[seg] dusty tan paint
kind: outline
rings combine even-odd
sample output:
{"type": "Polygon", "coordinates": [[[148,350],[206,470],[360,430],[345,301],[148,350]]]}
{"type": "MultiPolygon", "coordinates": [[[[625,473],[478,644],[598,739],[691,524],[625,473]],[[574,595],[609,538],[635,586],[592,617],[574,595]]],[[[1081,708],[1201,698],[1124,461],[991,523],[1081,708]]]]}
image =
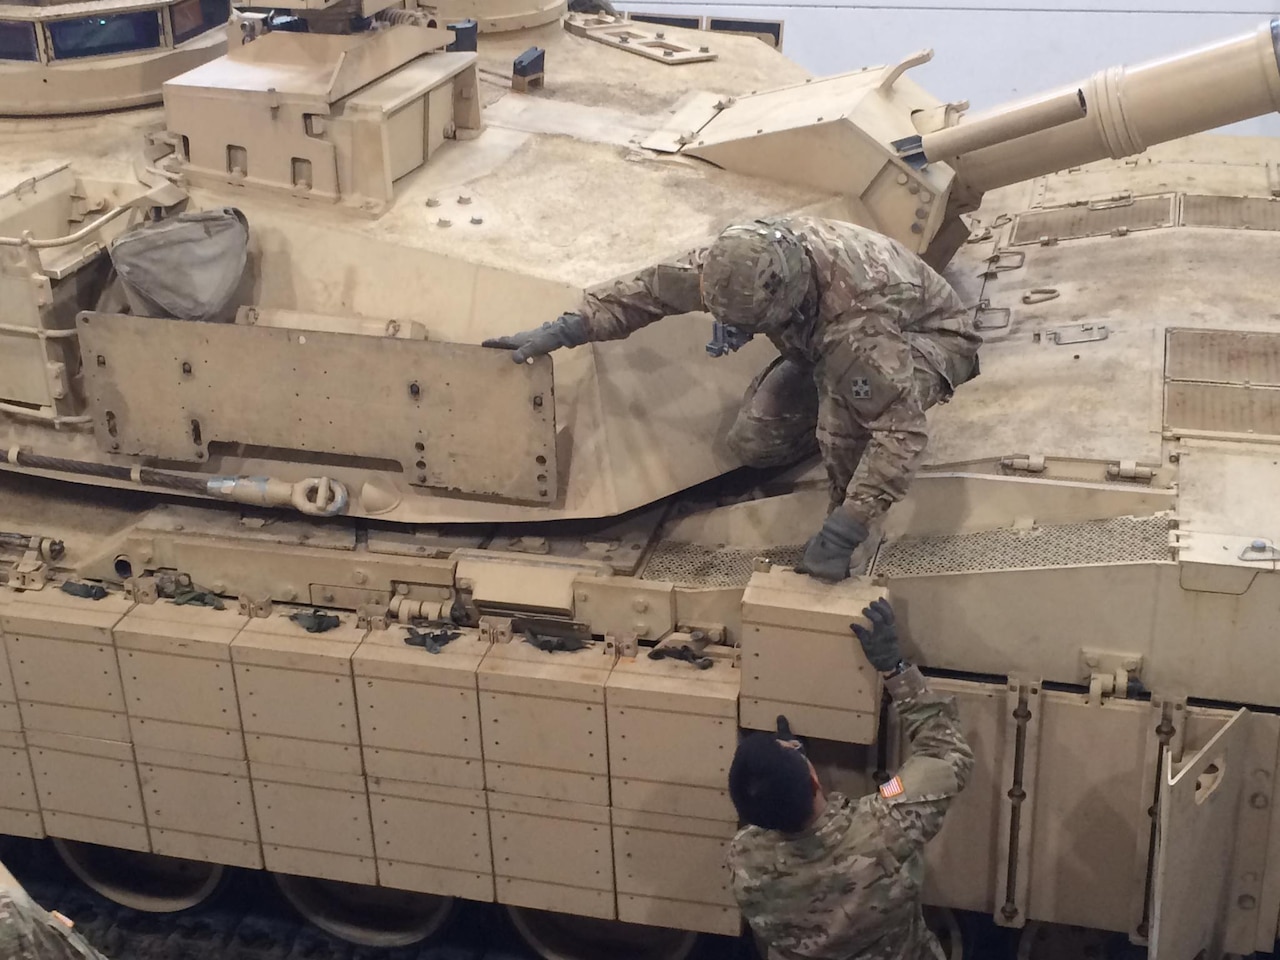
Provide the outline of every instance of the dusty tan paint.
{"type": "MultiPolygon", "coordinates": [[[[1198,138],[1155,147],[1139,160],[1075,168],[990,193],[948,275],[967,300],[1009,310],[1007,328],[988,330],[981,377],[934,413],[929,467],[889,518],[887,543],[866,581],[835,589],[823,622],[807,589],[777,590],[761,605],[760,581],[810,582],[776,568],[731,587],[610,575],[624,542],[601,528],[524,531],[516,543],[490,525],[406,535],[219,509],[156,507],[151,497],[5,475],[0,528],[67,538],[66,569],[110,580],[121,555],[140,573],[169,566],[228,596],[344,607],[340,632],[310,637],[276,611],[263,617],[64,597],[55,587],[4,597],[5,666],[0,674],[0,830],[67,837],[223,862],[694,929],[730,930],[737,922],[714,870],[733,817],[718,781],[736,727],[766,725],[746,715],[752,629],[780,650],[778,669],[760,677],[797,716],[818,705],[802,692],[847,676],[861,741],[874,735],[874,684],[864,685],[844,624],[884,588],[902,613],[909,651],[934,667],[1086,685],[1097,651],[1109,663],[1134,657],[1158,704],[954,680],[980,768],[931,852],[930,901],[994,913],[1006,924],[1042,919],[1139,932],[1149,862],[1146,808],[1159,781],[1157,725],[1184,695],[1276,706],[1269,643],[1277,561],[1240,559],[1255,538],[1280,537],[1266,417],[1205,432],[1167,415],[1166,345],[1179,337],[1271,334],[1271,232],[1184,225],[1187,196],[1270,198],[1280,187],[1280,151],[1268,140],[1198,138]],[[457,599],[484,614],[554,612],[608,638],[577,654],[545,654],[505,634],[501,616],[436,656],[403,644],[403,626],[380,627],[398,600],[438,611],[457,599]],[[1042,563],[1035,546],[1071,527],[1129,517],[1170,527],[1165,552],[1136,561],[1042,563]],[[1165,196],[1168,226],[1013,246],[1014,218],[1074,203],[1123,225],[1133,198],[1165,196]],[[633,640],[677,639],[693,627],[726,638],[712,670],[621,654],[633,640]],[[373,721],[393,706],[448,734],[431,749],[373,721]],[[923,537],[952,565],[914,573],[889,561],[923,537]],[[1032,753],[1016,760],[1014,705],[1030,696],[1032,753]],[[190,801],[190,810],[142,817],[147,787],[190,801]],[[1029,770],[1028,798],[1015,847],[1008,791],[1029,770]],[[697,882],[667,873],[671,850],[696,851],[697,882]],[[69,661],[108,670],[73,684],[46,682],[69,661]],[[797,657],[783,630],[829,647],[830,657],[797,657]],[[238,671],[234,702],[212,696],[220,668],[238,671]],[[113,789],[85,806],[84,777],[106,776],[113,789]],[[258,807],[250,824],[229,815],[249,790],[258,807]],[[1082,323],[1108,326],[1108,337],[1071,343],[1082,323]],[[673,729],[687,736],[688,752],[668,748],[673,729]]],[[[383,148],[367,165],[348,163],[356,197],[391,200],[381,217],[264,184],[189,186],[194,206],[241,205],[254,228],[250,305],[265,328],[387,339],[391,320],[415,342],[463,341],[545,321],[589,286],[696,243],[734,217],[815,209],[943,244],[949,205],[975,202],[962,164],[906,171],[885,145],[900,135],[936,133],[956,117],[893,66],[814,83],[755,39],[672,31],[690,45],[713,44],[715,62],[660,65],[547,26],[483,39],[475,61],[479,137],[432,139],[446,54],[426,53],[372,87],[317,104],[364,107],[383,148]],[[500,74],[532,43],[548,50],[547,94],[513,94],[500,74]],[[769,139],[834,159],[795,170],[746,166],[769,139]],[[675,140],[702,116],[728,171],[711,168],[675,140]],[[930,108],[905,124],[894,99],[930,108]]],[[[626,342],[556,356],[557,417],[570,470],[562,504],[542,517],[611,516],[718,474],[733,463],[714,441],[767,348],[712,363],[701,357],[705,323],[673,321],[626,342]]],[[[111,117],[0,122],[0,234],[81,238],[52,247],[0,246],[4,303],[19,324],[69,327],[66,301],[96,251],[170,188],[157,161],[177,144],[141,136],[170,120],[156,109],[111,117]]],[[[1272,829],[1275,728],[1249,716],[1249,786],[1241,790],[1231,856],[1214,844],[1196,888],[1229,888],[1224,914],[1186,914],[1239,952],[1271,946],[1280,904],[1280,829],[1272,829]]],[[[803,542],[823,509],[821,477],[796,470],[791,494],[724,505],[689,498],[639,545],[643,571],[657,545],[750,555],[803,542]]],[[[0,381],[43,412],[77,417],[42,355],[17,333],[0,350],[0,381]]],[[[525,507],[416,494],[402,521],[530,519],[525,507]]],[[[1238,90],[1261,105],[1265,43],[1253,35],[1231,47],[1242,66],[1195,124],[1232,118],[1218,112],[1238,90]]],[[[5,441],[94,461],[95,438],[25,420],[2,420],[5,441]]],[[[1230,713],[1196,708],[1173,726],[1174,764],[1190,760],[1230,713]]],[[[864,789],[873,757],[833,742],[823,770],[864,789]]],[[[227,469],[301,479],[297,464],[244,459],[227,469]]],[[[1197,814],[1161,851],[1168,863],[1208,822],[1197,814]]],[[[1188,122],[1162,112],[1141,139],[1178,134],[1188,122]]],[[[1173,872],[1159,894],[1166,918],[1185,905],[1173,872]]],[[[1243,341],[1260,364],[1272,349],[1256,337],[1243,341]]],[[[1062,137],[1086,117],[1030,137],[1062,137]]],[[[1203,381],[1174,364],[1171,383],[1203,381]]],[[[368,477],[332,471],[358,492],[368,477]]]]}

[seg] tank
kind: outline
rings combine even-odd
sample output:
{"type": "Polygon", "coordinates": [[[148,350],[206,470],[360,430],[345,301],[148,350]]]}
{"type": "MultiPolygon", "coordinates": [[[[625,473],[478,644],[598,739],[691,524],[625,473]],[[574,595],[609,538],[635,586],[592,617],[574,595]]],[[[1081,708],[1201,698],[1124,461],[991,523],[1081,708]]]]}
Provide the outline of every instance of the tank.
{"type": "MultiPolygon", "coordinates": [[[[1280,735],[1271,647],[1277,590],[1275,310],[1264,272],[1276,242],[1279,148],[1273,140],[1192,135],[1280,107],[1279,21],[1232,40],[1088,80],[977,116],[920,88],[908,72],[933,54],[815,79],[756,38],[669,27],[524,0],[435,8],[305,1],[230,12],[226,52],[196,64],[163,53],[115,106],[164,102],[102,116],[107,82],[68,105],[32,80],[67,69],[42,19],[33,56],[0,66],[25,79],[0,91],[0,184],[0,538],[8,584],[0,598],[0,833],[49,839],[81,880],[132,909],[175,913],[201,905],[239,868],[268,871],[302,914],[337,937],[380,947],[416,943],[440,931],[457,899],[502,903],[542,956],[686,956],[698,935],[741,932],[722,862],[737,823],[724,783],[737,736],[786,714],[833,788],[861,794],[901,758],[900,732],[881,716],[882,687],[847,631],[870,600],[887,594],[900,612],[908,649],[958,700],[979,766],[929,853],[926,901],[1030,932],[1052,923],[1121,933],[1162,959],[1272,948],[1280,909],[1280,862],[1270,800],[1280,735]],[[971,302],[984,339],[981,375],[931,414],[930,459],[842,584],[824,585],[790,569],[827,504],[819,466],[746,471],[723,440],[744,390],[771,350],[760,341],[712,361],[707,317],[673,318],[628,338],[518,365],[480,341],[551,319],[589,288],[704,242],[733,220],[789,212],[870,225],[926,257],[971,302]],[[157,226],[227,210],[228,260],[170,249],[171,268],[131,278],[123,251],[157,226]]],[[[161,50],[182,48],[182,4],[156,12],[161,50]]]]}

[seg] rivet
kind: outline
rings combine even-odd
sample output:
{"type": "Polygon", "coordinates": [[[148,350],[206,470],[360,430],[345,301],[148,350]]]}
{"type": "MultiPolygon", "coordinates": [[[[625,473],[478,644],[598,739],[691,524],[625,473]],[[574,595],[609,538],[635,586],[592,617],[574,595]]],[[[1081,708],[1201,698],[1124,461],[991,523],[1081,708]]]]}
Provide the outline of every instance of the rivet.
{"type": "Polygon", "coordinates": [[[396,585],[396,594],[403,596],[409,594],[409,585],[402,583],[396,585]]]}
{"type": "Polygon", "coordinates": [[[1255,908],[1257,903],[1256,898],[1249,894],[1242,894],[1237,900],[1237,905],[1244,910],[1251,910],[1255,908]]]}
{"type": "Polygon", "coordinates": [[[655,34],[656,38],[661,40],[665,38],[665,33],[661,31],[657,31],[655,34]]]}
{"type": "Polygon", "coordinates": [[[366,572],[362,570],[354,570],[353,578],[357,584],[365,584],[368,580],[368,576],[366,572]]]}
{"type": "Polygon", "coordinates": [[[451,226],[451,220],[444,218],[440,218],[437,222],[438,227],[447,227],[451,226]]]}
{"type": "Polygon", "coordinates": [[[322,596],[322,600],[327,603],[332,603],[334,600],[334,594],[331,592],[325,592],[322,596]]]}
{"type": "Polygon", "coordinates": [[[633,601],[633,608],[636,613],[645,613],[649,608],[649,602],[643,598],[638,598],[633,601]]]}
{"type": "Polygon", "coordinates": [[[920,194],[920,201],[927,203],[932,201],[933,195],[928,191],[922,191],[920,194]]]}
{"type": "Polygon", "coordinates": [[[461,205],[465,205],[470,204],[472,200],[471,196],[467,195],[460,195],[456,201],[461,205]]]}
{"type": "Polygon", "coordinates": [[[675,53],[671,50],[663,50],[663,57],[673,57],[675,53]]]}
{"type": "Polygon", "coordinates": [[[923,228],[919,222],[916,222],[911,225],[911,232],[918,234],[923,233],[923,228]]]}
{"type": "Polygon", "coordinates": [[[710,52],[710,48],[707,46],[702,46],[698,49],[700,53],[705,54],[710,52]]]}
{"type": "Polygon", "coordinates": [[[916,208],[915,215],[917,219],[923,219],[927,218],[928,214],[928,210],[924,207],[916,208]]]}
{"type": "Polygon", "coordinates": [[[435,197],[431,197],[426,200],[426,206],[429,208],[439,207],[441,201],[435,197]]]}
{"type": "Polygon", "coordinates": [[[577,600],[580,602],[588,602],[589,596],[585,591],[577,593],[577,600]]]}
{"type": "Polygon", "coordinates": [[[897,183],[904,186],[908,184],[910,178],[904,173],[900,173],[897,177],[897,183]]]}
{"type": "Polygon", "coordinates": [[[1264,552],[1267,548],[1266,540],[1256,539],[1251,542],[1250,548],[1252,551],[1259,552],[1264,552]]]}
{"type": "Polygon", "coordinates": [[[920,187],[918,183],[913,182],[908,185],[908,192],[914,195],[919,193],[920,187]]]}
{"type": "Polygon", "coordinates": [[[1255,809],[1265,809],[1269,804],[1269,798],[1265,793],[1259,792],[1254,792],[1249,799],[1250,805],[1255,809]]]}
{"type": "Polygon", "coordinates": [[[483,218],[480,216],[472,216],[470,219],[470,223],[473,225],[479,225],[483,223],[483,218]]]}

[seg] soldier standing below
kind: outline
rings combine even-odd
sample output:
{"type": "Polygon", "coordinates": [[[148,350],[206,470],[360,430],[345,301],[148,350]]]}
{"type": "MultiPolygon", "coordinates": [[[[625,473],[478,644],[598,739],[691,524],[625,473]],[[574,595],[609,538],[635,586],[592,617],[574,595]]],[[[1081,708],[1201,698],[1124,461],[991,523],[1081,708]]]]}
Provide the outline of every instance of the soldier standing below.
{"type": "Polygon", "coordinates": [[[105,958],[72,929],[71,924],[59,915],[47,912],[32,900],[7,870],[0,863],[0,960],[105,960],[105,958]]]}
{"type": "Polygon", "coordinates": [[[873,626],[851,625],[872,665],[883,674],[911,746],[911,755],[897,776],[882,785],[877,793],[854,800],[835,793],[824,794],[815,771],[781,717],[778,734],[754,733],[741,740],[728,776],[731,796],[745,827],[732,840],[729,855],[732,888],[741,910],[753,930],[769,945],[776,960],[945,960],[940,945],[925,925],[920,905],[923,845],[940,830],[946,810],[968,780],[975,760],[959,726],[954,700],[931,693],[921,672],[902,659],[891,607],[879,599],[863,612],[873,626]]]}
{"type": "Polygon", "coordinates": [[[517,363],[562,348],[624,337],[666,316],[709,310],[716,322],[708,352],[716,356],[739,349],[757,333],[768,337],[781,353],[751,383],[727,442],[745,464],[758,467],[785,465],[821,449],[829,479],[830,511],[822,529],[808,541],[798,570],[831,582],[848,577],[851,552],[868,537],[870,526],[904,495],[928,441],[925,409],[949,399],[956,387],[977,375],[980,337],[957,294],[933,269],[895,240],[848,222],[796,217],[768,219],[730,226],[710,246],[587,293],[580,308],[536,329],[485,341],[484,345],[511,349],[517,363]]]}

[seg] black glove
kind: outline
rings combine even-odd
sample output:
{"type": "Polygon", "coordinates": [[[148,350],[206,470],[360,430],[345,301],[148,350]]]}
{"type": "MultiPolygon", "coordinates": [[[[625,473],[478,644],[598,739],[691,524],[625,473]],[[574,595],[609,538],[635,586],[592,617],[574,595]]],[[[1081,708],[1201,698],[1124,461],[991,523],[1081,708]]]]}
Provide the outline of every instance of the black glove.
{"type": "Polygon", "coordinates": [[[564,313],[560,317],[537,328],[502,337],[487,339],[481,343],[485,347],[508,349],[513,351],[512,358],[515,363],[522,363],[530,357],[546,355],[558,348],[578,346],[590,342],[590,332],[583,317],[576,313],[564,313]]]}
{"type": "Polygon", "coordinates": [[[883,599],[878,599],[863,610],[863,614],[870,622],[870,628],[854,623],[849,627],[858,639],[869,662],[881,673],[893,671],[902,660],[902,653],[898,641],[894,613],[889,603],[883,599]]]}
{"type": "Polygon", "coordinates": [[[821,530],[808,541],[801,559],[794,570],[825,581],[834,582],[848,578],[850,574],[850,561],[853,550],[867,538],[868,530],[864,525],[851,517],[843,509],[836,509],[827,518],[821,530]]]}

